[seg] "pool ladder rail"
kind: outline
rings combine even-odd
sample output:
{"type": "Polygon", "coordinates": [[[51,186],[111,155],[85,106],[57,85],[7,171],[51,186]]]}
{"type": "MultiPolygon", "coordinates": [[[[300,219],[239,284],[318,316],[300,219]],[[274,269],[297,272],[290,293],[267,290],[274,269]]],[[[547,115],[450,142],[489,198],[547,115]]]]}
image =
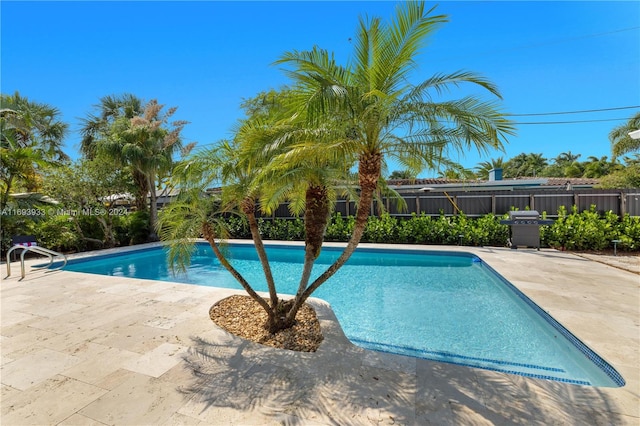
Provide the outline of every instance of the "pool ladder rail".
{"type": "Polygon", "coordinates": [[[7,277],[11,276],[10,263],[10,256],[12,252],[18,249],[23,249],[22,253],[20,254],[21,274],[21,279],[25,279],[25,272],[24,257],[27,252],[32,252],[46,256],[48,256],[50,261],[46,266],[34,266],[34,268],[49,268],[53,264],[55,257],[62,256],[63,260],[61,265],[46,272],[49,272],[61,269],[67,264],[67,258],[65,254],[38,246],[28,246],[17,244],[10,248],[6,255],[7,273],[7,277]]]}

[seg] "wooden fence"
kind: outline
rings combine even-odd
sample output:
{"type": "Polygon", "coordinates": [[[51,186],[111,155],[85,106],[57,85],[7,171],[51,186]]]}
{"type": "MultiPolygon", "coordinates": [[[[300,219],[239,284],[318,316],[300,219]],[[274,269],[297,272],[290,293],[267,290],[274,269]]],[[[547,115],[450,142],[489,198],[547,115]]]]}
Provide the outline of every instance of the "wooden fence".
{"type": "MultiPolygon", "coordinates": [[[[546,212],[547,217],[554,218],[562,205],[570,212],[573,206],[577,206],[579,212],[589,210],[593,204],[599,213],[610,211],[620,216],[627,213],[632,216],[640,216],[640,188],[623,190],[589,189],[564,190],[532,189],[505,191],[479,191],[421,192],[417,190],[404,191],[401,195],[407,206],[406,210],[398,209],[393,198],[385,198],[381,200],[388,212],[394,217],[410,217],[413,213],[433,216],[458,214],[461,212],[470,217],[482,216],[490,213],[501,215],[511,210],[536,210],[541,213],[546,212]]],[[[343,199],[336,201],[335,211],[344,216],[355,215],[355,203],[343,199]]],[[[287,204],[282,204],[272,215],[276,218],[292,218],[287,204]]],[[[371,208],[371,215],[377,215],[380,211],[376,202],[371,208]]]]}

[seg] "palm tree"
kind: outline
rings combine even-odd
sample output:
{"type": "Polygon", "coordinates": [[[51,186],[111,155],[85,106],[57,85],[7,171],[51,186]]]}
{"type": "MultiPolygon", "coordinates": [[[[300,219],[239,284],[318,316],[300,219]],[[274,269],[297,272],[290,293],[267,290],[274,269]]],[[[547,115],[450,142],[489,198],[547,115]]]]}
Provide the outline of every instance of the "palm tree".
{"type": "Polygon", "coordinates": [[[580,158],[581,154],[572,154],[571,151],[569,151],[560,153],[554,160],[555,162],[556,163],[560,165],[564,165],[571,164],[576,161],[580,158]]]}
{"type": "MultiPolygon", "coordinates": [[[[367,21],[361,18],[354,63],[348,67],[339,66],[327,51],[315,48],[310,52],[286,52],[278,63],[292,67],[288,72],[294,83],[280,106],[282,111],[293,113],[269,115],[274,108],[251,101],[251,115],[239,128],[225,155],[213,155],[213,163],[187,161],[173,172],[178,177],[182,170],[193,175],[187,181],[201,183],[212,180],[203,177],[207,170],[219,170],[217,177],[223,185],[219,207],[234,201],[250,221],[258,199],[264,212],[286,198],[295,212],[304,209],[306,234],[305,245],[305,263],[298,291],[293,301],[278,301],[275,288],[269,285],[271,303],[257,300],[278,322],[267,327],[272,331],[292,325],[298,307],[345,263],[358,245],[366,224],[373,199],[384,184],[381,174],[386,164],[386,156],[393,156],[410,170],[450,163],[444,156],[450,150],[501,148],[504,136],[513,132],[513,126],[497,110],[497,104],[472,97],[434,102],[432,96],[449,87],[467,83],[478,85],[499,98],[499,92],[490,82],[472,73],[464,72],[435,76],[417,85],[407,84],[407,78],[425,38],[445,19],[441,16],[430,17],[423,3],[409,3],[398,9],[395,21],[386,26],[377,18],[367,21]],[[337,183],[343,181],[356,162],[358,169],[359,198],[354,231],[344,251],[335,263],[310,284],[310,268],[319,254],[337,183]]],[[[199,209],[197,201],[204,187],[195,185],[193,192],[185,190],[185,204],[172,203],[161,215],[159,227],[163,240],[181,237],[173,252],[178,259],[188,260],[188,241],[175,232],[181,230],[191,237],[200,228],[218,256],[215,239],[225,233],[214,216],[215,206],[199,209]],[[185,225],[184,218],[194,218],[199,226],[185,225]]],[[[258,297],[248,284],[223,257],[221,261],[253,298],[258,297]]],[[[260,241],[258,229],[249,223],[255,241],[260,241]]]]}
{"type": "MultiPolygon", "coordinates": [[[[461,71],[448,74],[438,74],[415,85],[409,83],[410,72],[415,69],[415,60],[430,34],[447,19],[444,15],[431,15],[434,9],[426,10],[423,2],[408,2],[396,8],[395,19],[387,25],[378,18],[361,18],[354,42],[355,54],[349,67],[341,67],[336,64],[333,55],[319,48],[304,52],[294,51],[285,53],[277,63],[288,66],[287,74],[293,80],[300,95],[299,105],[305,112],[310,123],[321,123],[328,116],[339,116],[347,126],[348,132],[342,139],[332,141],[331,149],[357,157],[360,195],[353,233],[344,251],[338,259],[305,290],[303,298],[307,297],[338,270],[349,258],[360,241],[366,225],[369,211],[387,156],[397,158],[401,163],[417,168],[421,166],[434,167],[440,159],[452,150],[463,152],[472,148],[484,153],[490,148],[501,148],[505,135],[514,133],[513,125],[499,112],[497,103],[469,96],[456,100],[434,101],[434,96],[453,87],[470,84],[484,89],[500,100],[498,88],[484,78],[474,73],[461,71]]],[[[307,154],[311,157],[328,146],[319,145],[307,147],[307,154]]]]}
{"type": "Polygon", "coordinates": [[[505,174],[513,178],[528,176],[535,176],[546,167],[547,161],[541,154],[529,153],[531,154],[522,153],[507,161],[505,168],[505,174]]]}
{"type": "Polygon", "coordinates": [[[389,175],[388,179],[392,180],[396,179],[401,180],[415,180],[416,178],[415,174],[414,174],[409,170],[395,170],[389,175]]]}
{"type": "MultiPolygon", "coordinates": [[[[127,93],[120,95],[110,95],[100,98],[100,103],[94,107],[98,110],[96,114],[89,114],[86,118],[81,120],[82,124],[80,131],[81,137],[81,152],[85,158],[92,159],[96,157],[99,149],[110,137],[116,122],[121,119],[130,120],[143,114],[144,110],[143,100],[132,94],[127,93]]],[[[148,209],[147,195],[151,189],[146,176],[134,167],[130,173],[137,189],[135,196],[135,206],[137,211],[142,211],[148,209]]],[[[114,163],[122,164],[121,159],[111,158],[114,163]]]]}
{"type": "Polygon", "coordinates": [[[69,158],[62,150],[62,144],[69,125],[59,120],[60,112],[55,108],[45,104],[30,101],[17,92],[13,95],[0,95],[0,181],[2,185],[0,197],[0,206],[4,206],[8,201],[10,193],[16,184],[22,184],[27,191],[32,192],[38,190],[38,168],[48,164],[55,164],[69,158]]]}
{"type": "Polygon", "coordinates": [[[330,127],[309,129],[302,126],[304,122],[296,115],[292,115],[284,108],[290,94],[271,92],[259,96],[245,104],[245,109],[250,116],[236,127],[233,141],[223,141],[214,149],[199,152],[181,163],[173,171],[173,182],[183,190],[188,203],[184,205],[175,202],[163,211],[160,220],[163,240],[171,241],[171,262],[183,267],[190,247],[184,235],[176,235],[174,230],[179,229],[185,217],[194,217],[196,223],[190,228],[204,235],[221,263],[265,310],[268,317],[265,327],[271,332],[290,327],[304,302],[302,295],[308,284],[314,262],[319,256],[325,231],[336,196],[335,183],[342,181],[345,172],[352,163],[344,164],[328,149],[324,155],[311,158],[296,158],[296,147],[317,143],[320,139],[337,137],[336,130],[330,127]],[[257,207],[268,215],[284,201],[288,201],[293,214],[304,214],[305,232],[305,252],[303,269],[296,297],[290,300],[279,300],[256,218],[257,207]],[[214,226],[216,214],[237,210],[247,218],[252,237],[262,266],[270,296],[270,304],[259,297],[251,285],[227,260],[217,245],[216,238],[225,233],[219,226],[214,226]],[[201,193],[214,182],[222,184],[218,209],[210,212],[209,216],[184,213],[190,210],[201,212],[208,210],[204,207],[198,207],[198,198],[205,204],[211,201],[192,195],[201,193]]]}
{"type": "Polygon", "coordinates": [[[469,169],[465,169],[461,167],[449,167],[440,171],[437,177],[450,180],[467,180],[475,178],[475,173],[469,169]]]}
{"type": "Polygon", "coordinates": [[[475,167],[476,171],[476,176],[481,179],[489,179],[489,174],[491,170],[498,169],[504,169],[505,165],[505,161],[504,161],[503,157],[499,157],[488,161],[481,162],[475,167]]]}
{"type": "Polygon", "coordinates": [[[91,159],[96,155],[97,148],[100,143],[107,135],[111,127],[116,120],[123,117],[129,119],[142,115],[144,108],[143,101],[134,95],[126,93],[121,95],[110,95],[100,98],[100,103],[94,107],[98,110],[97,114],[89,114],[87,118],[80,120],[83,124],[80,131],[82,137],[81,142],[81,151],[84,156],[91,159]]]}
{"type": "Polygon", "coordinates": [[[149,226],[150,230],[150,240],[157,240],[156,228],[157,216],[157,189],[160,178],[164,177],[172,168],[174,155],[182,149],[181,132],[187,121],[180,121],[168,122],[178,108],[171,108],[162,114],[163,105],[159,104],[156,100],[152,100],[145,107],[142,115],[130,118],[120,117],[111,126],[109,138],[102,142],[98,149],[123,166],[130,166],[138,175],[143,177],[149,190],[150,204],[149,226]]]}
{"type": "Polygon", "coordinates": [[[629,134],[630,132],[640,130],[640,111],[630,118],[628,122],[615,128],[609,133],[609,137],[612,147],[612,154],[614,158],[625,154],[632,153],[636,151],[640,151],[640,139],[633,139],[629,134]]]}
{"type": "Polygon", "coordinates": [[[590,156],[584,167],[584,172],[583,176],[589,178],[599,178],[609,174],[617,167],[620,165],[616,160],[609,161],[607,156],[603,156],[599,158],[594,156],[590,156]]]}
{"type": "Polygon", "coordinates": [[[541,153],[539,154],[532,153],[528,154],[526,162],[527,166],[527,170],[528,174],[530,174],[535,177],[546,167],[548,163],[541,153]]]}

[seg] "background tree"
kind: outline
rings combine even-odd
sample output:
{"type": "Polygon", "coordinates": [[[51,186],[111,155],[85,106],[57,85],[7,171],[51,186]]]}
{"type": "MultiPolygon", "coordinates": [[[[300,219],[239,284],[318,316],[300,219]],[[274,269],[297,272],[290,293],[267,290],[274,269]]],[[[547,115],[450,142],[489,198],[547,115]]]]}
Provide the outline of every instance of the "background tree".
{"type": "Polygon", "coordinates": [[[531,154],[522,153],[507,161],[505,165],[505,177],[513,178],[533,176],[537,176],[548,165],[546,158],[544,158],[542,154],[529,153],[531,154]]]}
{"type": "MultiPolygon", "coordinates": [[[[105,145],[109,140],[118,120],[129,120],[144,114],[144,105],[141,99],[132,94],[126,93],[121,95],[110,95],[100,98],[100,103],[94,107],[98,112],[88,114],[87,118],[82,119],[81,136],[81,152],[85,158],[92,159],[99,154],[99,149],[105,145]]],[[[150,189],[147,177],[141,172],[134,168],[129,168],[136,186],[134,193],[136,211],[143,211],[148,209],[148,194],[150,189]]],[[[122,166],[123,162],[118,157],[117,162],[122,166]]],[[[111,153],[115,156],[120,153],[111,153]]]]}
{"type": "Polygon", "coordinates": [[[9,196],[14,188],[32,193],[39,189],[41,182],[39,175],[41,167],[61,161],[68,158],[62,150],[63,141],[68,129],[68,125],[59,119],[60,114],[57,109],[46,104],[29,101],[17,92],[13,95],[0,95],[0,191],[0,207],[4,207],[9,200],[9,196]]]}
{"type": "Polygon", "coordinates": [[[502,156],[497,158],[482,162],[478,164],[475,168],[476,172],[475,173],[476,177],[487,180],[489,177],[490,171],[496,169],[504,169],[505,165],[505,162],[502,156]]]}
{"type": "Polygon", "coordinates": [[[47,173],[44,186],[46,192],[60,203],[57,208],[76,213],[69,217],[80,239],[84,242],[100,248],[108,248],[116,246],[118,242],[116,237],[115,226],[123,217],[126,212],[126,208],[117,208],[118,195],[124,194],[130,191],[133,185],[130,174],[126,171],[109,165],[110,159],[97,156],[93,160],[83,159],[62,167],[51,169],[47,173]],[[99,228],[101,232],[97,233],[95,228],[99,228]],[[98,238],[95,234],[101,234],[98,238]]]}
{"type": "Polygon", "coordinates": [[[614,158],[622,155],[640,151],[640,139],[632,139],[629,133],[640,129],[640,111],[630,118],[628,122],[620,126],[616,127],[610,132],[609,137],[612,148],[612,154],[614,158]]]}
{"type": "MultiPolygon", "coordinates": [[[[129,170],[135,185],[135,204],[137,212],[149,209],[149,240],[157,240],[155,226],[157,219],[157,191],[172,166],[174,156],[183,150],[180,134],[187,121],[170,121],[177,108],[172,108],[163,112],[163,107],[155,99],[144,105],[141,99],[131,94],[124,94],[117,96],[106,96],[100,99],[96,114],[90,114],[83,120],[81,150],[84,156],[89,159],[102,155],[118,167],[129,170]]],[[[185,150],[189,150],[193,145],[188,145],[185,150]]]]}
{"type": "MultiPolygon", "coordinates": [[[[580,154],[575,155],[569,151],[561,153],[552,160],[552,163],[547,165],[540,174],[540,176],[549,177],[578,177],[582,175],[581,169],[577,176],[568,176],[569,168],[577,161],[580,156],[580,154]]],[[[572,169],[571,168],[571,172],[575,174],[572,169]]]]}
{"type": "Polygon", "coordinates": [[[406,180],[415,180],[416,178],[415,174],[413,173],[409,170],[395,170],[389,175],[388,179],[393,180],[391,179],[406,180]]]}
{"type": "Polygon", "coordinates": [[[599,158],[594,156],[590,156],[585,164],[583,176],[587,178],[599,178],[609,174],[616,169],[620,165],[616,160],[609,161],[607,156],[603,156],[599,158]]]}
{"type": "Polygon", "coordinates": [[[466,169],[460,166],[461,167],[449,167],[440,171],[437,177],[450,180],[465,180],[474,179],[476,175],[472,170],[466,169]]]}

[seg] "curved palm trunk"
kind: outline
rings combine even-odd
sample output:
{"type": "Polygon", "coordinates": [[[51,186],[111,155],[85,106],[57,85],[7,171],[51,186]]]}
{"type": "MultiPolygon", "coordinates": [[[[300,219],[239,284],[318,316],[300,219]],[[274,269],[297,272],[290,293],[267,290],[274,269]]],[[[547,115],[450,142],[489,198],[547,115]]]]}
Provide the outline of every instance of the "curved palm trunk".
{"type": "Polygon", "coordinates": [[[259,296],[251,286],[237,270],[232,266],[221,252],[215,240],[215,233],[212,228],[211,225],[205,222],[202,226],[203,236],[209,243],[217,258],[225,269],[227,269],[249,295],[253,299],[262,306],[268,315],[268,323],[275,323],[275,312],[263,298],[259,296]]]}
{"type": "Polygon", "coordinates": [[[322,274],[305,290],[299,302],[301,304],[321,285],[337,272],[346,262],[352,255],[359,243],[366,227],[369,215],[369,211],[381,172],[382,156],[379,152],[367,153],[360,156],[358,173],[361,192],[352,235],[340,257],[322,274]]]}
{"type": "Polygon", "coordinates": [[[305,214],[304,218],[305,230],[305,253],[303,271],[294,302],[286,316],[284,328],[293,325],[298,311],[304,302],[302,297],[309,282],[313,266],[315,261],[320,254],[326,228],[328,223],[331,206],[328,199],[327,188],[323,186],[308,185],[305,197],[305,214]]]}
{"type": "Polygon", "coordinates": [[[278,298],[272,273],[266,252],[259,230],[258,224],[255,215],[255,201],[251,198],[247,197],[242,201],[241,206],[243,213],[247,216],[250,230],[256,251],[260,260],[267,283],[269,291],[272,309],[278,306],[278,298]]]}

